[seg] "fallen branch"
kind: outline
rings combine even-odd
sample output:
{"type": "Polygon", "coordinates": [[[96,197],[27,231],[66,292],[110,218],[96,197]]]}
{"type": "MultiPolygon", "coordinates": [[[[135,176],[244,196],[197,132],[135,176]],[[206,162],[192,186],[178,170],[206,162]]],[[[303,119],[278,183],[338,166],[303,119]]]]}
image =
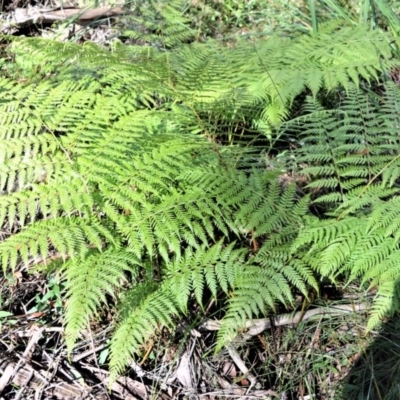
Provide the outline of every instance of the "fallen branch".
{"type": "Polygon", "coordinates": [[[0,32],[6,32],[13,28],[41,23],[45,23],[49,24],[58,21],[63,21],[71,18],[76,23],[80,25],[86,25],[95,20],[102,18],[106,18],[120,16],[127,13],[127,10],[124,10],[122,6],[106,6],[92,9],[69,8],[63,9],[43,9],[35,7],[21,8],[16,8],[15,10],[7,20],[0,24],[0,32]]]}
{"type": "Polygon", "coordinates": [[[108,6],[92,9],[80,9],[76,8],[70,9],[59,10],[43,13],[41,16],[41,21],[44,23],[51,23],[56,21],[65,20],[71,18],[75,19],[77,23],[83,25],[92,21],[96,20],[100,18],[111,17],[123,15],[127,11],[124,11],[122,7],[113,7],[108,6]]]}
{"type": "MultiPolygon", "coordinates": [[[[266,330],[271,328],[271,319],[273,327],[274,326],[295,325],[302,321],[305,321],[316,317],[320,318],[324,318],[329,316],[346,314],[356,312],[361,312],[366,310],[368,306],[367,302],[358,304],[344,304],[327,307],[320,307],[310,310],[305,313],[299,312],[279,315],[272,318],[268,318],[251,320],[247,320],[244,327],[248,330],[240,336],[240,340],[243,341],[249,340],[250,338],[259,334],[266,330]]],[[[205,329],[211,331],[219,330],[223,321],[215,320],[208,320],[200,326],[200,329],[205,329]]]]}

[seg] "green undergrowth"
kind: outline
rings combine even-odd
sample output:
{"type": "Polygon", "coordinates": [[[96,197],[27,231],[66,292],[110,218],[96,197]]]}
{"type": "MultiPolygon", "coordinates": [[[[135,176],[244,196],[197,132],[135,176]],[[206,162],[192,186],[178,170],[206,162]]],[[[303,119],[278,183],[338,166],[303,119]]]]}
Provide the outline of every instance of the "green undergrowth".
{"type": "MultiPolygon", "coordinates": [[[[217,352],[233,341],[248,319],[294,309],[297,295],[306,301],[311,293],[318,293],[323,282],[344,285],[360,281],[360,291],[377,288],[368,325],[371,330],[400,307],[394,283],[399,275],[399,124],[400,89],[386,78],[399,64],[394,56],[396,40],[390,33],[335,21],[318,26],[318,32],[250,41],[243,38],[228,47],[214,40],[191,43],[187,28],[154,33],[154,25],[140,35],[144,45],[127,46],[117,42],[108,50],[89,43],[82,45],[38,39],[6,38],[0,83],[0,223],[4,237],[0,244],[0,258],[4,274],[25,268],[61,276],[61,294],[67,345],[71,352],[82,330],[100,315],[106,304],[114,316],[108,366],[114,379],[125,370],[131,358],[144,353],[144,343],[166,329],[173,333],[181,317],[189,317],[193,307],[205,316],[210,301],[216,304],[215,314],[223,321],[214,345],[217,352]]],[[[321,362],[329,369],[330,365],[325,358],[321,362]]]]}

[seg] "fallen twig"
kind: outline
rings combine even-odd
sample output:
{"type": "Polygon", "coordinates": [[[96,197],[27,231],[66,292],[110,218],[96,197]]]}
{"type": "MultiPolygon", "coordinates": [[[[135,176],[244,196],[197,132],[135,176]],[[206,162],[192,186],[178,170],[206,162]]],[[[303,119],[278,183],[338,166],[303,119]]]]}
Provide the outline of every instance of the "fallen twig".
{"type": "MultiPolygon", "coordinates": [[[[295,325],[301,321],[305,321],[316,317],[320,318],[335,315],[340,315],[348,313],[365,311],[368,307],[368,303],[361,303],[357,304],[342,304],[329,307],[320,307],[307,311],[302,317],[302,312],[298,312],[289,314],[283,314],[272,318],[273,324],[274,326],[295,325]]],[[[271,318],[247,320],[244,327],[248,330],[240,336],[240,340],[244,341],[248,340],[252,337],[258,335],[264,331],[271,328],[271,318]]],[[[211,331],[219,330],[223,321],[215,320],[208,320],[199,327],[211,331]]]]}
{"type": "Polygon", "coordinates": [[[43,9],[35,7],[17,8],[15,10],[7,20],[0,24],[0,32],[7,32],[11,29],[16,27],[27,26],[39,23],[45,23],[50,24],[57,21],[63,21],[69,19],[73,19],[75,23],[82,25],[86,25],[91,22],[99,19],[120,16],[128,12],[120,6],[106,6],[90,9],[73,8],[59,9],[43,9]]]}

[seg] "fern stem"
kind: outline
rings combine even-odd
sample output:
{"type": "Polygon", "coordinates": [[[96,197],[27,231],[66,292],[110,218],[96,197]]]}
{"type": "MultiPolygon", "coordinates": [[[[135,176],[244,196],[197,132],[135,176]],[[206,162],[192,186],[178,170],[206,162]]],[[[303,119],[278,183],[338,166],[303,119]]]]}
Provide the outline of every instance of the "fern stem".
{"type": "Polygon", "coordinates": [[[139,364],[140,366],[144,365],[144,364],[148,358],[150,354],[153,349],[154,345],[154,340],[151,339],[150,343],[140,363],[139,364]]]}
{"type": "Polygon", "coordinates": [[[318,22],[316,13],[315,0],[309,0],[309,4],[311,16],[313,32],[313,33],[315,36],[318,32],[318,22]]]}
{"type": "Polygon", "coordinates": [[[253,247],[253,251],[254,253],[258,252],[259,248],[259,246],[257,240],[255,236],[255,232],[253,228],[250,232],[251,232],[251,236],[252,236],[251,242],[253,247]]]}

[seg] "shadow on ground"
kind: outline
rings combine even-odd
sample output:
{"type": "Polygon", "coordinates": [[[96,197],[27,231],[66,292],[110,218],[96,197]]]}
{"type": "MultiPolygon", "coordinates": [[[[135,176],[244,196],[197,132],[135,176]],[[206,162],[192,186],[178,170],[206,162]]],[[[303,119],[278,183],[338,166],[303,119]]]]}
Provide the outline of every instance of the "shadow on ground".
{"type": "MultiPolygon", "coordinates": [[[[393,305],[393,317],[382,326],[377,336],[369,346],[361,353],[359,358],[351,370],[347,378],[337,399],[350,400],[400,400],[400,318],[399,307],[396,310],[393,305]]],[[[396,283],[396,290],[397,298],[393,301],[399,306],[400,302],[400,279],[396,283]]]]}

